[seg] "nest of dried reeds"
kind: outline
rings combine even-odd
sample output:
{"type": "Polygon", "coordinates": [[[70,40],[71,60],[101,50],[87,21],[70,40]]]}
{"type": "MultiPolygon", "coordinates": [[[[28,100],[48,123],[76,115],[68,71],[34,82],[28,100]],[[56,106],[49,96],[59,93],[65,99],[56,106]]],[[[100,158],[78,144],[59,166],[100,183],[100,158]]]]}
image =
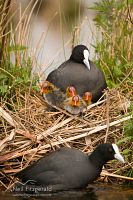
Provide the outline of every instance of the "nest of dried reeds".
{"type": "MultiPolygon", "coordinates": [[[[129,113],[129,102],[122,92],[114,89],[105,92],[105,99],[89,106],[86,112],[81,116],[73,116],[63,110],[57,108],[57,110],[53,112],[47,112],[47,104],[43,98],[34,92],[22,94],[16,94],[14,102],[14,97],[0,107],[0,139],[1,137],[0,146],[1,184],[7,190],[14,181],[14,174],[44,156],[49,152],[63,146],[75,147],[86,153],[90,153],[99,143],[108,142],[116,142],[123,138],[123,123],[133,117],[129,113]]],[[[105,175],[123,178],[122,174],[128,169],[131,168],[132,163],[127,162],[123,165],[118,162],[112,161],[113,165],[111,162],[107,164],[106,169],[102,174],[105,175]],[[120,175],[116,175],[118,171],[120,175]]],[[[124,146],[120,146],[121,152],[126,148],[133,149],[133,144],[127,142],[124,146]]],[[[132,178],[124,177],[124,179],[132,180],[132,178]]]]}

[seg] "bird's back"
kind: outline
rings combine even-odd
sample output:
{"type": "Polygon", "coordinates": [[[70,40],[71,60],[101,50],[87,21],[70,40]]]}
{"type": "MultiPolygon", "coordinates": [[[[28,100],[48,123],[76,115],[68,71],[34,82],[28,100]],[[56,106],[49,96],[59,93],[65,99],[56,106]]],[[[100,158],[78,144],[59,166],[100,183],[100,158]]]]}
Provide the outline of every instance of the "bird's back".
{"type": "Polygon", "coordinates": [[[65,166],[69,165],[69,161],[71,161],[75,162],[80,159],[81,161],[82,159],[82,158],[86,157],[82,152],[76,149],[74,149],[63,147],[65,148],[60,148],[60,149],[49,154],[46,157],[42,158],[30,166],[26,168],[18,173],[17,174],[18,177],[24,179],[24,177],[26,177],[28,178],[38,174],[44,172],[51,170],[57,170],[58,168],[63,169],[64,169],[65,166]]]}
{"type": "Polygon", "coordinates": [[[96,95],[97,97],[91,100],[95,101],[99,99],[96,98],[98,98],[102,95],[102,91],[106,88],[106,84],[104,76],[102,72],[90,61],[91,65],[91,69],[89,70],[85,65],[81,63],[77,63],[71,60],[67,60],[69,61],[64,62],[60,67],[49,74],[47,78],[48,81],[51,82],[59,88],[64,92],[65,92],[67,87],[70,86],[74,86],[76,89],[78,94],[81,96],[86,92],[88,91],[94,93],[95,93],[96,90],[98,94],[96,95]]]}
{"type": "MultiPolygon", "coordinates": [[[[80,181],[78,177],[79,172],[82,173],[86,173],[86,169],[87,165],[86,165],[88,158],[88,156],[84,154],[80,151],[76,149],[66,148],[62,148],[57,151],[56,151],[41,159],[32,165],[23,170],[17,174],[18,177],[22,179],[23,182],[26,182],[28,180],[35,180],[37,185],[42,184],[40,185],[62,184],[67,185],[67,183],[71,181],[71,182],[75,180],[75,178],[79,180],[80,181]],[[74,176],[72,181],[71,178],[72,176],[74,176]],[[75,177],[75,173],[77,174],[75,177]],[[83,168],[84,165],[84,170],[83,168]]],[[[82,180],[82,175],[81,178],[82,180]]]]}

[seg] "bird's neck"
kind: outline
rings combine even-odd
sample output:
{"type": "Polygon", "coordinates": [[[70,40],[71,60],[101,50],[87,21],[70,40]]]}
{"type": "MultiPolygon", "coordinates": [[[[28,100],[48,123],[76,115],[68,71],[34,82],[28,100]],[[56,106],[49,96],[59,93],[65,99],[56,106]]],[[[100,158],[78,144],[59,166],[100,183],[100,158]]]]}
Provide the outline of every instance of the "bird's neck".
{"type": "Polygon", "coordinates": [[[99,153],[100,152],[94,151],[89,157],[89,158],[93,164],[94,165],[102,170],[103,165],[106,163],[106,162],[99,153]]]}

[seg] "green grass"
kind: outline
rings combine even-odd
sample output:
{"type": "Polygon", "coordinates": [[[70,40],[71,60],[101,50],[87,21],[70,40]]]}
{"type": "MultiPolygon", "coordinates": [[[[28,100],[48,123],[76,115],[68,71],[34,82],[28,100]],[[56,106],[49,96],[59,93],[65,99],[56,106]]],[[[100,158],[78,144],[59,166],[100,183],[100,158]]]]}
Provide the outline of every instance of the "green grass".
{"type": "MultiPolygon", "coordinates": [[[[97,14],[94,20],[101,33],[101,41],[97,41],[95,48],[96,53],[98,56],[98,60],[96,60],[97,65],[104,71],[107,83],[109,88],[118,88],[118,87],[124,91],[126,96],[130,98],[130,102],[133,99],[131,91],[133,87],[133,28],[132,30],[133,24],[133,0],[104,0],[98,3],[95,3],[95,5],[92,9],[96,10],[97,14]]],[[[117,143],[124,149],[122,152],[127,162],[132,163],[133,157],[133,144],[132,146],[133,140],[133,118],[124,124],[123,131],[123,138],[118,139],[117,143]],[[125,149],[122,147],[126,147],[125,149]]],[[[133,177],[133,168],[129,166],[129,168],[125,170],[123,175],[130,177],[133,177]]],[[[133,107],[131,104],[130,110],[130,114],[133,115],[133,107]]]]}
{"type": "MultiPolygon", "coordinates": [[[[13,25],[13,20],[12,22],[13,14],[11,18],[9,11],[10,9],[9,4],[11,7],[11,1],[9,0],[5,0],[7,1],[1,1],[0,4],[0,20],[1,24],[0,31],[0,97],[1,102],[6,101],[13,96],[18,91],[23,93],[25,91],[30,87],[33,85],[33,87],[35,86],[36,78],[32,78],[31,74],[33,62],[29,55],[29,50],[27,45],[26,42],[29,36],[28,34],[25,34],[28,29],[30,18],[25,21],[28,22],[23,24],[26,24],[22,26],[21,21],[22,20],[21,15],[19,21],[18,19],[17,30],[13,25]],[[8,22],[5,27],[5,18],[8,22]],[[23,42],[21,38],[25,38],[23,40],[23,42]]],[[[23,20],[25,19],[23,16],[23,20]]],[[[30,17],[32,16],[31,14],[30,17]]]]}
{"type": "Polygon", "coordinates": [[[93,9],[95,9],[98,13],[94,19],[96,24],[100,30],[102,34],[102,38],[101,41],[98,41],[95,47],[96,53],[98,54],[99,58],[97,62],[97,64],[101,67],[104,72],[105,73],[107,82],[109,87],[115,87],[120,85],[122,81],[124,85],[126,81],[129,86],[133,86],[132,84],[133,80],[133,69],[132,71],[133,65],[133,36],[132,25],[131,16],[133,12],[133,1],[122,0],[116,1],[118,0],[104,0],[99,3],[96,3],[93,9]]]}

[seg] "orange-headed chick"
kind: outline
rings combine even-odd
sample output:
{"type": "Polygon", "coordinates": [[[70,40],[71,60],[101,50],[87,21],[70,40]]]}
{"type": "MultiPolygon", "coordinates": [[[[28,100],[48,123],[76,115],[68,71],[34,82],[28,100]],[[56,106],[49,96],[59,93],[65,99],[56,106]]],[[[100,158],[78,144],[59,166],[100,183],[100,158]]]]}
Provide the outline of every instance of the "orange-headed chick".
{"type": "Polygon", "coordinates": [[[61,92],[59,88],[58,88],[48,81],[44,81],[41,85],[41,88],[40,92],[43,96],[47,102],[47,103],[51,105],[51,104],[56,106],[60,107],[60,104],[64,101],[65,97],[65,95],[61,92]]]}
{"type": "Polygon", "coordinates": [[[92,93],[90,92],[85,92],[82,98],[83,98],[83,99],[86,104],[86,106],[89,106],[91,104],[92,98],[92,93]]]}
{"type": "Polygon", "coordinates": [[[46,94],[53,93],[53,91],[54,91],[56,87],[51,83],[47,81],[45,81],[41,84],[40,85],[41,88],[40,93],[45,95],[46,94]]]}
{"type": "Polygon", "coordinates": [[[77,93],[75,87],[71,86],[69,86],[68,88],[67,86],[66,93],[66,97],[72,97],[76,95],[77,95],[77,93]]]}
{"type": "Polygon", "coordinates": [[[82,112],[83,112],[83,110],[86,106],[84,102],[80,96],[76,95],[65,99],[63,108],[69,112],[70,113],[76,115],[82,112]]]}

